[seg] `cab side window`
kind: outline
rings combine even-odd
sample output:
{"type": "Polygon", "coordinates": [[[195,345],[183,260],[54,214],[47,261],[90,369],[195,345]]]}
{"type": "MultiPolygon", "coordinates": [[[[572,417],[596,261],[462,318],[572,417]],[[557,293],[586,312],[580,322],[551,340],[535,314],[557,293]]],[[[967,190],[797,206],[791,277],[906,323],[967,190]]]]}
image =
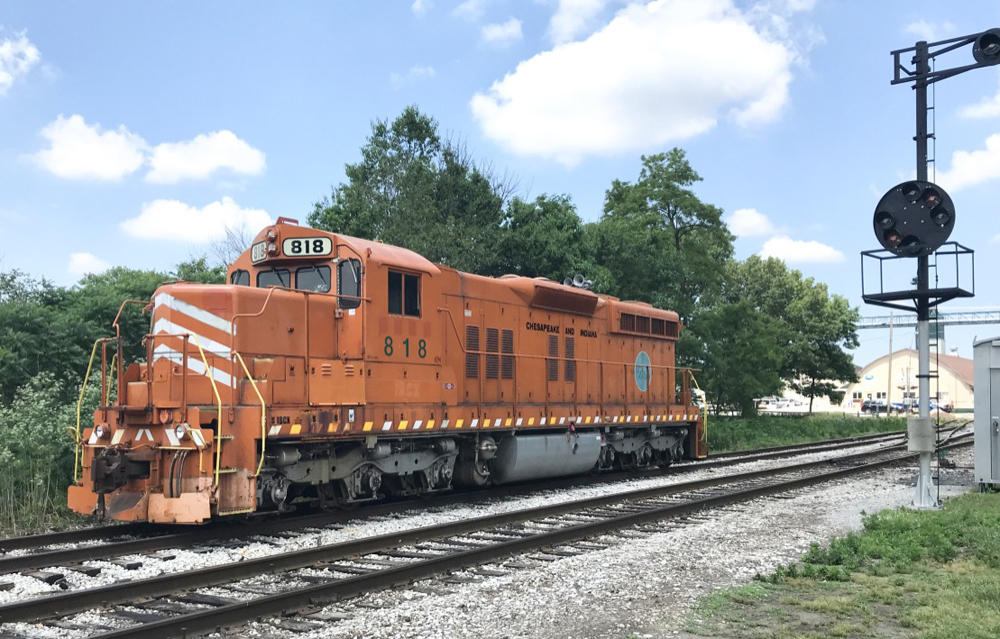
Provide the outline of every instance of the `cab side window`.
{"type": "Polygon", "coordinates": [[[402,315],[412,317],[420,317],[421,313],[420,294],[420,276],[392,271],[388,271],[388,312],[392,315],[402,315]]]}
{"type": "Polygon", "coordinates": [[[250,286],[250,275],[248,271],[244,270],[237,270],[232,273],[230,277],[230,284],[240,286],[250,286]]]}
{"type": "Polygon", "coordinates": [[[338,263],[338,278],[337,291],[338,295],[345,297],[339,297],[339,304],[342,309],[353,309],[359,307],[361,303],[361,299],[350,299],[352,298],[361,298],[361,274],[360,261],[352,258],[343,260],[338,263]]]}

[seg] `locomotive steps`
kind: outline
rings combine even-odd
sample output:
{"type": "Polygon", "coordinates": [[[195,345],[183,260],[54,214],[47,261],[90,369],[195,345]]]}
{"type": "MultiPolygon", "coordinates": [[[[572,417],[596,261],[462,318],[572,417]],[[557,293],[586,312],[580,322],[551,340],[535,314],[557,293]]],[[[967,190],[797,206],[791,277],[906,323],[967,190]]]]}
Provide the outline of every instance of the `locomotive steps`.
{"type": "MultiPolygon", "coordinates": [[[[889,465],[909,457],[893,452],[900,446],[840,459],[843,463],[860,465],[829,471],[830,459],[590,499],[445,524],[195,571],[0,606],[0,621],[35,621],[107,604],[139,602],[139,614],[133,609],[112,611],[109,616],[146,622],[108,636],[169,636],[185,632],[202,632],[303,606],[316,605],[462,568],[478,565],[519,553],[548,548],[605,533],[788,490],[889,465]],[[164,612],[182,613],[181,603],[149,602],[149,598],[318,564],[320,572],[291,578],[297,581],[319,582],[307,587],[236,603],[215,597],[213,609],[166,618],[164,612]],[[876,462],[865,463],[873,454],[881,457],[876,462]],[[705,490],[727,487],[706,495],[705,490]]],[[[29,627],[7,625],[6,630],[31,635],[29,627]]],[[[170,597],[175,601],[191,600],[192,594],[170,597]]],[[[556,554],[577,552],[578,548],[556,549],[556,554]]]]}

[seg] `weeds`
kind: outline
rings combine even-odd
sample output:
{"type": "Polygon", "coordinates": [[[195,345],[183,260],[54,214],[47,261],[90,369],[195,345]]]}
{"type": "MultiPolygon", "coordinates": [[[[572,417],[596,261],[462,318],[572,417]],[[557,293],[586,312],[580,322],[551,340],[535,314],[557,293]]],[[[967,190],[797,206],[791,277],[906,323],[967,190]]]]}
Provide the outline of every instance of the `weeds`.
{"type": "MultiPolygon", "coordinates": [[[[76,425],[76,404],[67,405],[62,398],[66,396],[59,382],[48,374],[41,374],[19,389],[13,401],[7,406],[0,405],[0,532],[8,536],[31,533],[58,523],[67,515],[66,490],[72,480],[74,443],[70,432],[76,425]]],[[[82,412],[82,419],[88,420],[97,401],[96,393],[91,393],[82,412]]]]}
{"type": "Polygon", "coordinates": [[[759,416],[750,418],[715,416],[709,418],[709,447],[714,452],[732,451],[842,438],[875,433],[904,430],[906,426],[904,418],[866,418],[829,414],[814,414],[816,415],[787,417],[759,416]]]}

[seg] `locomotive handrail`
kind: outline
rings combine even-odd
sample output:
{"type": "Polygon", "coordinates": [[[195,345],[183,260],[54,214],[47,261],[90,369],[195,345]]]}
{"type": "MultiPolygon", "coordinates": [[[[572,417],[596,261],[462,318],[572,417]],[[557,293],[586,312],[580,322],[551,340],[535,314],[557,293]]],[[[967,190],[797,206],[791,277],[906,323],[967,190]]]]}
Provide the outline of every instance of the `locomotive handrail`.
{"type": "Polygon", "coordinates": [[[266,407],[265,402],[257,386],[256,382],[251,375],[240,353],[235,351],[233,352],[239,361],[261,403],[262,408],[261,417],[261,454],[259,464],[253,477],[259,476],[263,464],[266,446],[266,407]]]}
{"type": "Polygon", "coordinates": [[[214,485],[218,487],[219,481],[219,475],[221,460],[221,441],[223,416],[221,398],[212,371],[199,340],[197,335],[191,334],[194,339],[200,353],[206,369],[206,375],[210,382],[217,402],[218,410],[216,422],[215,443],[215,460],[214,485]]]}
{"type": "Polygon", "coordinates": [[[687,368],[687,372],[695,386],[702,394],[702,404],[701,409],[703,429],[702,430],[702,439],[707,445],[708,433],[708,423],[707,396],[702,390],[697,382],[692,370],[687,368]]]}
{"type": "MultiPolygon", "coordinates": [[[[117,349],[118,354],[122,352],[121,339],[121,331],[118,323],[121,315],[125,307],[130,304],[141,304],[145,306],[151,303],[147,300],[137,300],[131,299],[124,301],[121,305],[112,325],[115,330],[116,335],[117,349]]],[[[123,356],[118,359],[118,366],[117,375],[119,382],[124,375],[123,356]]],[[[119,383],[117,391],[118,397],[118,404],[121,405],[124,403],[124,387],[119,383]]]]}
{"type": "Polygon", "coordinates": [[[85,376],[81,389],[79,398],[77,404],[77,412],[76,427],[74,435],[76,446],[74,453],[74,469],[73,480],[74,484],[78,484],[80,480],[77,476],[79,471],[82,458],[82,440],[80,432],[81,420],[82,404],[86,387],[88,382],[94,359],[96,355],[98,345],[105,338],[100,338],[95,340],[85,376]]]}

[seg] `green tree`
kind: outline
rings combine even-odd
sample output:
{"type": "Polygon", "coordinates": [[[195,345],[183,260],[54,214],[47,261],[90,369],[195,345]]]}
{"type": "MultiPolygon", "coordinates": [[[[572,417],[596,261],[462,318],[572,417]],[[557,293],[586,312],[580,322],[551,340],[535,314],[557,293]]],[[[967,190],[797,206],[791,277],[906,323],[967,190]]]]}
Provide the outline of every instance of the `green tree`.
{"type": "Polygon", "coordinates": [[[542,195],[529,202],[514,197],[507,209],[506,233],[503,238],[501,252],[508,260],[506,267],[507,272],[528,277],[545,277],[558,281],[584,271],[587,266],[587,251],[583,225],[569,196],[565,195],[554,196],[542,195]]]}
{"type": "Polygon", "coordinates": [[[689,164],[684,150],[674,148],[670,152],[643,157],[639,179],[633,184],[615,180],[606,194],[604,214],[601,220],[597,251],[602,263],[613,275],[612,292],[622,297],[646,301],[677,311],[685,321],[694,315],[700,298],[718,289],[723,279],[723,265],[731,257],[733,237],[721,219],[722,209],[701,201],[690,187],[703,179],[689,164]]]}
{"type": "Polygon", "coordinates": [[[55,287],[45,281],[36,281],[20,271],[0,272],[0,401],[11,402],[18,389],[40,373],[47,372],[64,384],[77,380],[77,364],[89,354],[91,327],[68,310],[70,294],[64,289],[55,287]]]}
{"type": "Polygon", "coordinates": [[[209,266],[206,256],[203,255],[196,258],[192,258],[177,265],[173,274],[175,279],[191,282],[210,284],[224,284],[225,280],[227,268],[225,264],[221,264],[214,266],[209,266]]]}
{"type": "Polygon", "coordinates": [[[789,330],[785,324],[764,313],[745,300],[732,304],[725,304],[699,313],[697,327],[697,345],[700,349],[696,357],[702,370],[697,376],[709,402],[720,408],[736,408],[746,417],[756,413],[756,398],[779,393],[783,387],[780,371],[785,355],[781,345],[787,341],[789,330]]]}
{"type": "MultiPolygon", "coordinates": [[[[169,275],[156,271],[131,269],[119,266],[98,274],[86,274],[71,292],[66,312],[89,326],[92,337],[86,347],[88,356],[92,342],[99,337],[115,337],[113,324],[120,311],[119,323],[122,339],[123,362],[127,364],[145,358],[145,349],[142,343],[143,337],[150,331],[150,318],[143,310],[155,291],[161,284],[172,279],[169,275]],[[126,301],[132,302],[122,307],[126,301]]],[[[85,359],[77,370],[81,378],[86,365],[85,359]]],[[[109,346],[109,357],[115,352],[109,346]]]]}
{"type": "Polygon", "coordinates": [[[852,358],[843,350],[858,347],[856,328],[858,309],[850,307],[843,297],[829,294],[827,287],[811,278],[803,278],[799,270],[791,270],[782,262],[774,258],[763,259],[753,256],[742,262],[728,262],[726,281],[718,301],[723,304],[735,304],[743,300],[750,301],[757,310],[784,323],[788,329],[787,342],[782,345],[785,355],[780,368],[780,375],[788,385],[810,399],[810,412],[814,398],[825,395],[835,401],[839,400],[836,382],[849,382],[857,380],[852,358]]]}
{"type": "Polygon", "coordinates": [[[487,275],[502,275],[505,260],[499,248],[505,219],[504,205],[511,189],[510,182],[478,166],[461,146],[442,141],[435,120],[411,106],[391,123],[380,120],[373,123],[371,134],[362,150],[360,163],[346,165],[347,182],[335,187],[331,195],[316,203],[307,221],[314,227],[330,231],[406,247],[434,261],[462,270],[487,275]]]}

